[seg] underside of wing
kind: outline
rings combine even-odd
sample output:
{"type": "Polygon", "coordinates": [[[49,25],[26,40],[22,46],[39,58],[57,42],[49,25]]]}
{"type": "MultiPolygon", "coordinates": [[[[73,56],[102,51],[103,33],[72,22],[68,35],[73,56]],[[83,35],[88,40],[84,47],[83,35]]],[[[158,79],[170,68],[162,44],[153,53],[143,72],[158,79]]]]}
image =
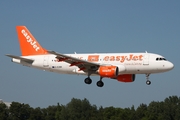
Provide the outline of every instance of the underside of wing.
{"type": "Polygon", "coordinates": [[[56,57],[58,60],[58,61],[62,62],[60,61],[66,62],[70,64],[70,68],[71,66],[75,66],[79,67],[79,70],[88,71],[89,70],[96,71],[99,67],[100,65],[97,63],[90,62],[85,60],[80,59],[67,55],[55,52],[56,51],[48,51],[48,53],[56,55],[56,57]]]}

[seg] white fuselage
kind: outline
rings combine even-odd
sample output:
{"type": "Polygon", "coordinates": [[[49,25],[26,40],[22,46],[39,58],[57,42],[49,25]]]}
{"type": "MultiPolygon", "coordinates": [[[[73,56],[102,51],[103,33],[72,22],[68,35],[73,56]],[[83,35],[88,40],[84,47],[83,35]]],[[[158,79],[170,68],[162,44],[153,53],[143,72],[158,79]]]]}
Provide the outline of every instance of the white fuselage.
{"type": "MultiPolygon", "coordinates": [[[[105,53],[99,54],[93,53],[95,54],[65,54],[69,56],[70,56],[87,61],[98,63],[101,65],[111,65],[116,66],[122,69],[122,72],[120,69],[119,74],[145,74],[158,73],[168,71],[172,69],[173,68],[173,64],[160,55],[151,53],[105,53]]],[[[87,75],[87,73],[82,70],[81,70],[76,66],[70,66],[70,64],[66,62],[56,60],[56,55],[48,54],[45,55],[21,56],[35,61],[31,64],[24,62],[18,59],[13,58],[12,61],[23,65],[40,69],[53,72],[65,74],[80,74],[87,75]]]]}

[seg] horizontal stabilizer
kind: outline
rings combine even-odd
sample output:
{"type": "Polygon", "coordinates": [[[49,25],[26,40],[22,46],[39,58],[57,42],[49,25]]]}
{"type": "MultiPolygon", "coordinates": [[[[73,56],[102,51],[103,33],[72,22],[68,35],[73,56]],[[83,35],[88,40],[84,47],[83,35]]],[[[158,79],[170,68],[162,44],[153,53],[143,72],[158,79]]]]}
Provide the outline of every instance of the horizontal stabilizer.
{"type": "Polygon", "coordinates": [[[35,61],[34,60],[26,58],[21,57],[19,56],[11,55],[7,54],[6,56],[13,58],[18,59],[31,64],[35,61]]]}

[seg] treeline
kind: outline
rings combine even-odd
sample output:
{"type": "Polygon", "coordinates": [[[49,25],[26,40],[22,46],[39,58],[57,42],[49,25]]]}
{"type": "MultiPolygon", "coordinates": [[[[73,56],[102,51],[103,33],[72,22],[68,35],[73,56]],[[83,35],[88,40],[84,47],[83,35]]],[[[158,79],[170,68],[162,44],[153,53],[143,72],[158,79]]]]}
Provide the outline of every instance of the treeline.
{"type": "Polygon", "coordinates": [[[23,104],[16,102],[12,102],[11,106],[9,108],[3,103],[0,104],[0,120],[180,120],[180,97],[175,96],[171,96],[160,102],[153,101],[148,105],[144,104],[140,104],[136,110],[133,105],[131,108],[122,108],[108,107],[102,108],[104,107],[98,107],[95,105],[91,105],[89,101],[87,99],[83,99],[83,100],[73,98],[67,105],[60,105],[59,103],[56,105],[50,106],[46,108],[39,108],[41,107],[33,108],[31,107],[27,104],[23,104]]]}

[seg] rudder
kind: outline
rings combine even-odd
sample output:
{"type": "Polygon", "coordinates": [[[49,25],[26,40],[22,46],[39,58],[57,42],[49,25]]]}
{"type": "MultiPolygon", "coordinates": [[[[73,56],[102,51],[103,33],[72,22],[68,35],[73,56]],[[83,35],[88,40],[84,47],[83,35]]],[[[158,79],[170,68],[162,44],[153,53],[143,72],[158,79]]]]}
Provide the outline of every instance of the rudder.
{"type": "Polygon", "coordinates": [[[16,26],[17,34],[18,34],[18,38],[20,46],[22,56],[35,55],[47,54],[47,51],[43,48],[41,46],[38,42],[33,36],[30,32],[26,27],[27,26],[16,26]]]}

